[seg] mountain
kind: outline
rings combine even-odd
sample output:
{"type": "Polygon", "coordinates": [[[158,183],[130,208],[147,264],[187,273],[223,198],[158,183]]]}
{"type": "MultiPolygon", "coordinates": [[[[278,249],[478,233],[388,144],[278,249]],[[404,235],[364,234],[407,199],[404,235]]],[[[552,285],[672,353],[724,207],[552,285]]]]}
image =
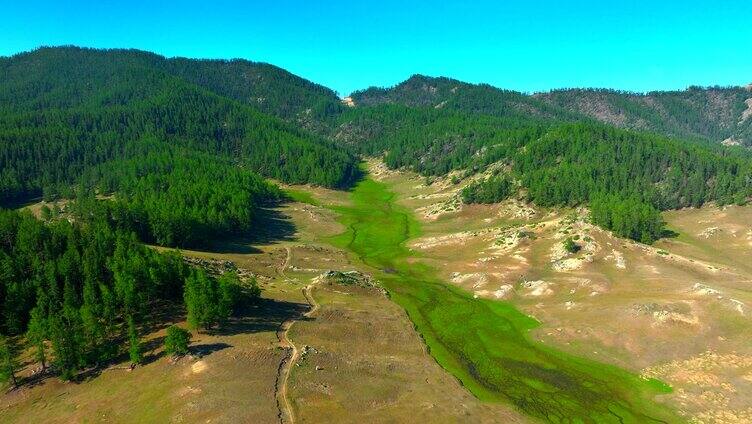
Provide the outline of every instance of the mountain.
{"type": "Polygon", "coordinates": [[[333,187],[347,186],[357,171],[354,156],[324,139],[249,105],[251,101],[241,102],[227,96],[265,98],[264,107],[282,117],[301,112],[307,100],[327,98],[331,93],[271,66],[242,62],[171,60],[149,53],[133,50],[102,50],[65,47],[45,48],[0,60],[0,72],[5,76],[0,83],[0,141],[3,147],[0,157],[0,201],[24,197],[42,192],[54,193],[75,183],[87,168],[145,153],[161,145],[221,156],[262,175],[293,183],[310,183],[333,187]],[[235,79],[224,79],[224,73],[234,73],[235,79]],[[252,84],[240,84],[244,80],[254,80],[252,84]]]}
{"type": "Polygon", "coordinates": [[[391,88],[383,88],[373,87],[352,93],[349,98],[356,106],[371,106],[385,104],[399,104],[412,107],[429,107],[503,117],[512,116],[530,116],[544,118],[573,119],[581,117],[536,98],[522,93],[496,88],[486,84],[471,84],[448,78],[440,77],[436,78],[420,75],[414,75],[405,81],[391,88]]]}
{"type": "Polygon", "coordinates": [[[726,145],[752,145],[752,87],[692,87],[683,91],[665,91],[642,94],[603,89],[579,89],[559,90],[531,95],[497,88],[484,84],[471,84],[448,78],[415,75],[391,88],[373,87],[352,93],[348,100],[356,106],[370,106],[386,104],[399,104],[412,107],[429,107],[503,117],[514,116],[523,116],[571,121],[581,121],[589,118],[621,128],[650,131],[673,137],[724,143],[726,145]]]}
{"type": "Polygon", "coordinates": [[[299,77],[285,70],[270,64],[249,61],[241,59],[225,60],[202,60],[179,58],[166,59],[159,57],[157,64],[164,71],[216,93],[252,106],[261,111],[291,121],[304,122],[315,116],[335,111],[341,108],[339,97],[333,90],[299,77]]]}
{"type": "MultiPolygon", "coordinates": [[[[748,151],[689,141],[700,137],[674,133],[677,121],[696,132],[721,134],[715,122],[733,114],[725,111],[748,93],[743,89],[688,90],[682,98],[692,97],[698,111],[697,122],[687,118],[655,121],[667,123],[664,127],[618,129],[613,122],[570,107],[562,101],[448,79],[416,75],[391,89],[370,88],[351,95],[351,107],[342,106],[333,92],[274,67],[251,62],[171,59],[136,50],[98,50],[69,47],[42,49],[0,60],[0,69],[7,78],[0,82],[1,199],[9,201],[41,193],[48,197],[68,196],[73,186],[121,196],[117,214],[144,239],[164,244],[193,244],[215,228],[249,227],[250,219],[239,210],[231,215],[211,214],[218,222],[200,214],[173,214],[169,209],[184,191],[189,201],[180,208],[200,210],[203,199],[213,198],[218,205],[223,194],[205,183],[236,168],[289,183],[306,183],[345,188],[357,178],[356,155],[382,155],[388,167],[409,168],[428,176],[445,175],[456,170],[467,176],[503,166],[519,190],[510,190],[509,178],[489,182],[544,206],[574,206],[605,198],[601,203],[654,217],[650,208],[667,209],[701,205],[706,202],[742,202],[750,196],[752,160],[748,151]],[[165,197],[162,187],[176,184],[182,174],[194,182],[165,197]],[[175,226],[179,221],[196,222],[190,232],[175,226]],[[191,169],[201,162],[208,164],[199,176],[191,169]]],[[[251,174],[225,178],[226,189],[257,203],[275,194],[251,174]],[[256,188],[245,193],[243,185],[256,188]]],[[[691,115],[692,109],[667,94],[660,104],[674,115],[691,115]]],[[[631,232],[648,241],[658,236],[652,229],[649,233],[631,232]]],[[[492,193],[497,187],[479,187],[477,192],[492,193]]],[[[636,106],[636,112],[654,118],[636,106]]]]}
{"type": "Polygon", "coordinates": [[[752,145],[752,92],[750,87],[692,87],[683,91],[663,91],[641,94],[610,90],[586,89],[558,90],[533,96],[553,106],[584,115],[623,128],[652,131],[675,137],[703,139],[728,145],[752,145]]]}

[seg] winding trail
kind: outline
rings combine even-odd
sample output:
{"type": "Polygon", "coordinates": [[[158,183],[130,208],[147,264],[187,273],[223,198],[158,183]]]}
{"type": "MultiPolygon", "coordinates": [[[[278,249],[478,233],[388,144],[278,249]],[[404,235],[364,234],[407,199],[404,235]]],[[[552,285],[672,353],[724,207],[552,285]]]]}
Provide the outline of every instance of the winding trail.
{"type": "MultiPolygon", "coordinates": [[[[289,336],[289,332],[293,325],[297,321],[297,317],[291,316],[281,324],[277,332],[277,336],[280,346],[288,351],[288,353],[280,364],[278,371],[275,387],[275,394],[278,410],[278,419],[281,424],[295,424],[295,419],[294,412],[288,394],[288,382],[293,367],[300,356],[300,351],[289,336]]],[[[319,280],[315,279],[301,290],[309,306],[309,310],[302,317],[310,317],[319,309],[319,305],[310,293],[319,280]]],[[[287,255],[283,264],[278,271],[281,277],[287,280],[285,270],[289,265],[291,258],[291,251],[289,247],[285,247],[287,255]]]]}

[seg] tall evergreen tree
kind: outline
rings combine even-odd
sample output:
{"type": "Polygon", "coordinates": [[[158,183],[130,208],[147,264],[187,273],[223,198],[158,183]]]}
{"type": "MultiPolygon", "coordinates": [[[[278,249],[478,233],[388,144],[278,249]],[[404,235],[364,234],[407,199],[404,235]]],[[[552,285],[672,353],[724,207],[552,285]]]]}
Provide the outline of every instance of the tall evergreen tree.
{"type": "Polygon", "coordinates": [[[14,388],[19,386],[16,374],[18,367],[19,367],[17,359],[18,351],[15,340],[0,333],[0,381],[4,382],[10,382],[14,388]]]}

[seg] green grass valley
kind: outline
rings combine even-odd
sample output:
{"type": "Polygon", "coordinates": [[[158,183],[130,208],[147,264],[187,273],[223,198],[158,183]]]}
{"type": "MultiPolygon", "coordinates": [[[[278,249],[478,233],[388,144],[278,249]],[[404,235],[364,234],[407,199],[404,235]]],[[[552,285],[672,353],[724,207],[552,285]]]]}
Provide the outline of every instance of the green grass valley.
{"type": "Polygon", "coordinates": [[[749,86],[703,87],[642,93],[603,89],[563,89],[531,94],[448,78],[415,75],[391,87],[370,87],[345,95],[270,64],[242,60],[168,58],[145,50],[39,47],[0,60],[0,422],[275,422],[752,423],[752,205],[752,92],[749,86]]]}

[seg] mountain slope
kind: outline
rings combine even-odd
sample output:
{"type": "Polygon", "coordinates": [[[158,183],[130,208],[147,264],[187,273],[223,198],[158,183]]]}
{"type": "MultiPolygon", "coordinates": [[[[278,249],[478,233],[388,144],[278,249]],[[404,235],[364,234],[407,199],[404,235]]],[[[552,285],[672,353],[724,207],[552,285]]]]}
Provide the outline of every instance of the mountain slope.
{"type": "Polygon", "coordinates": [[[373,87],[352,93],[350,98],[356,106],[370,106],[386,104],[399,104],[412,107],[428,107],[505,117],[513,116],[578,121],[592,119],[623,128],[656,132],[667,136],[724,143],[728,145],[752,145],[752,87],[692,87],[683,91],[665,91],[642,94],[600,89],[582,89],[558,90],[532,95],[496,88],[486,84],[471,84],[448,78],[415,75],[391,88],[373,87]]]}
{"type": "Polygon", "coordinates": [[[327,141],[241,103],[209,91],[164,70],[164,59],[148,53],[129,50],[101,50],[70,48],[48,48],[0,60],[0,71],[6,76],[0,83],[0,170],[0,198],[12,199],[43,191],[53,193],[73,183],[87,168],[112,160],[146,153],[128,147],[145,138],[159,142],[226,157],[263,175],[294,183],[311,183],[334,187],[347,185],[356,173],[355,160],[351,155],[327,141]]]}
{"type": "MultiPolygon", "coordinates": [[[[62,47],[45,47],[8,58],[0,58],[0,68],[12,73],[23,67],[26,78],[33,79],[38,72],[52,73],[57,63],[61,64],[59,71],[63,71],[74,62],[89,70],[77,69],[74,75],[79,76],[101,72],[103,68],[117,69],[122,66],[140,67],[158,70],[211,91],[216,94],[245,103],[265,113],[286,119],[293,119],[313,108],[332,103],[339,104],[339,99],[334,91],[304,79],[274,65],[240,59],[223,60],[168,58],[149,52],[132,49],[94,49],[66,46],[62,47]]],[[[30,93],[20,92],[20,97],[28,99],[30,93]]],[[[66,95],[78,98],[77,93],[69,91],[66,95]]],[[[61,73],[59,77],[63,79],[71,76],[61,73]]],[[[24,76],[16,74],[12,78],[24,76]]]]}
{"type": "Polygon", "coordinates": [[[356,106],[371,106],[383,104],[400,104],[413,107],[429,107],[504,117],[511,116],[521,116],[545,118],[572,119],[583,117],[551,105],[533,97],[514,91],[499,89],[486,84],[471,84],[444,77],[434,78],[421,75],[414,75],[407,80],[391,88],[381,88],[373,87],[352,93],[350,97],[356,106]]]}
{"type": "Polygon", "coordinates": [[[752,93],[748,88],[736,87],[712,87],[706,88],[692,87],[684,91],[667,91],[642,94],[605,90],[585,89],[559,90],[534,96],[545,101],[551,105],[589,116],[603,122],[624,128],[655,131],[669,136],[699,138],[731,145],[735,144],[752,145],[752,115],[749,111],[752,107],[752,93]]]}

